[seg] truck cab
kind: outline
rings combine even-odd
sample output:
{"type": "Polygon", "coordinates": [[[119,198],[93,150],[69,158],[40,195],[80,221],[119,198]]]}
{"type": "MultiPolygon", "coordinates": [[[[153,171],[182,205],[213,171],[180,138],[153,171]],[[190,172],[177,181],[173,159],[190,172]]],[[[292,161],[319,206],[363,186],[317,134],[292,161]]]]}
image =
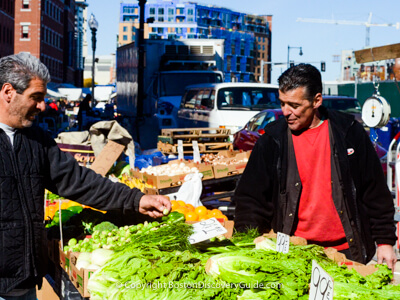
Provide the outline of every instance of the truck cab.
{"type": "Polygon", "coordinates": [[[199,70],[177,70],[173,71],[163,71],[156,74],[152,85],[151,94],[152,102],[156,104],[156,115],[160,129],[169,128],[178,128],[177,117],[177,113],[183,96],[185,92],[185,88],[190,85],[204,83],[223,83],[223,73],[220,71],[207,70],[203,71],[199,70]]]}

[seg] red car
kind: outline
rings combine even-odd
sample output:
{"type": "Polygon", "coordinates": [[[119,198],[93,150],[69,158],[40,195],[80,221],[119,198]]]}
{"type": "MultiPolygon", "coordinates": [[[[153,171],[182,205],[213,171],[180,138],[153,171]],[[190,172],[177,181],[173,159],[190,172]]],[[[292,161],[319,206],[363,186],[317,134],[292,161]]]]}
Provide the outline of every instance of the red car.
{"type": "Polygon", "coordinates": [[[279,118],[283,117],[282,111],[279,107],[279,109],[268,109],[264,110],[252,117],[245,127],[235,133],[234,136],[233,145],[234,149],[240,149],[245,151],[252,150],[256,142],[260,136],[264,133],[264,129],[267,124],[278,119],[279,118]]]}

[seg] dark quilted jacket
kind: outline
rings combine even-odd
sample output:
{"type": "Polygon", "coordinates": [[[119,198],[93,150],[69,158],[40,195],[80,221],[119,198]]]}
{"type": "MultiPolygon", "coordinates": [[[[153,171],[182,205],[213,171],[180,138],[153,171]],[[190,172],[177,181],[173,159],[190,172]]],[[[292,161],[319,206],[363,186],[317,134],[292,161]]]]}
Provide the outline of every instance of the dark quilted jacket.
{"type": "MultiPolygon", "coordinates": [[[[340,217],[349,243],[353,259],[363,263],[369,262],[375,253],[375,243],[394,245],[396,239],[394,221],[394,207],[392,197],[387,187],[381,165],[374,148],[361,124],[354,120],[353,116],[321,108],[320,112],[329,120],[334,140],[334,145],[332,151],[337,161],[340,178],[337,183],[343,196],[342,211],[347,213],[340,217]]],[[[242,231],[249,227],[257,227],[263,232],[267,232],[271,229],[289,234],[294,234],[296,225],[291,226],[286,233],[284,229],[287,224],[296,224],[292,219],[296,217],[300,193],[293,192],[298,189],[297,185],[293,185],[286,190],[286,180],[295,173],[295,169],[289,169],[288,158],[287,124],[284,118],[268,124],[265,129],[265,134],[257,141],[235,193],[236,208],[235,215],[235,229],[242,231]]],[[[340,211],[335,202],[336,195],[333,190],[332,194],[336,208],[340,211]]]]}
{"type": "Polygon", "coordinates": [[[117,209],[137,209],[142,194],[139,190],[130,188],[122,184],[116,184],[88,169],[79,166],[72,156],[60,151],[55,141],[42,130],[36,127],[32,127],[16,131],[13,148],[5,131],[0,129],[0,294],[4,294],[16,287],[33,287],[37,284],[41,285],[42,277],[45,273],[46,256],[44,222],[44,192],[45,188],[68,199],[74,200],[102,210],[117,209]]]}

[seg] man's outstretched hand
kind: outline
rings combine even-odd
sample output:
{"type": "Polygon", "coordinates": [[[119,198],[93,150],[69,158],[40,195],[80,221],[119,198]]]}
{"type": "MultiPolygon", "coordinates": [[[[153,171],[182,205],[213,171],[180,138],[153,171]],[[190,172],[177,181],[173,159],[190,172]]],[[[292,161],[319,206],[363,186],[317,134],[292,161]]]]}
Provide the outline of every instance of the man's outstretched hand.
{"type": "Polygon", "coordinates": [[[167,209],[169,213],[171,209],[171,204],[168,198],[164,196],[160,195],[145,195],[140,199],[139,206],[139,212],[145,215],[147,215],[153,218],[158,218],[163,216],[163,212],[166,208],[167,209]]]}
{"type": "Polygon", "coordinates": [[[389,245],[380,245],[382,246],[378,246],[377,253],[377,263],[379,264],[383,264],[381,263],[386,262],[388,267],[394,271],[394,268],[397,261],[397,258],[395,253],[393,249],[393,246],[389,245]]]}

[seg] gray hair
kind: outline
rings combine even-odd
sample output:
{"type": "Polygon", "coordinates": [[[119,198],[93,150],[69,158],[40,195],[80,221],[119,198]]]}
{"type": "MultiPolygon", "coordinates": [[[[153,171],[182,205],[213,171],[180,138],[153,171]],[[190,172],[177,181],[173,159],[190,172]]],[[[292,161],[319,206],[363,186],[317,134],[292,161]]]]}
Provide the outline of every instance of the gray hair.
{"type": "Polygon", "coordinates": [[[20,52],[22,53],[7,56],[0,58],[0,88],[6,83],[10,83],[17,92],[21,94],[29,87],[31,80],[36,78],[41,80],[47,84],[50,80],[50,75],[48,70],[46,66],[37,58],[26,52],[20,52]]]}

